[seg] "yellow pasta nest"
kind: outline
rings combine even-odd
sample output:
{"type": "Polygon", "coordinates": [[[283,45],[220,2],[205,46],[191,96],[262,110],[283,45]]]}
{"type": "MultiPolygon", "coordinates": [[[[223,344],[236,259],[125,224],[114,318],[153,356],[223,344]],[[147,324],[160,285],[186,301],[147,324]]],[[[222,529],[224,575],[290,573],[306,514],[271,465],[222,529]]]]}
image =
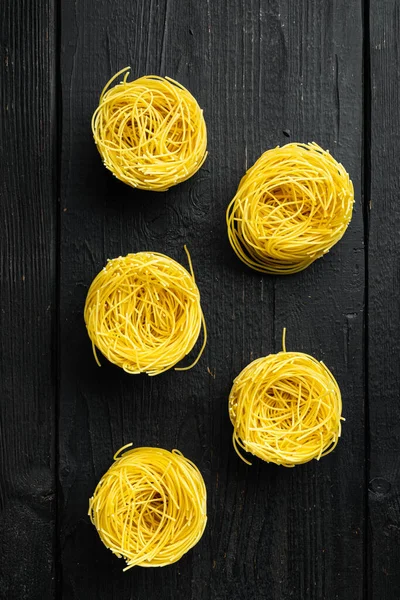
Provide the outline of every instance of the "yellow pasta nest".
{"type": "Polygon", "coordinates": [[[341,433],[341,415],[342,407],[341,394],[337,383],[332,374],[323,363],[304,353],[287,352],[283,341],[283,351],[253,361],[235,378],[229,399],[229,411],[231,421],[234,427],[233,442],[236,452],[248,464],[252,464],[240,454],[240,448],[266,461],[289,467],[308,462],[313,459],[319,459],[332,451],[336,446],[341,433]]]}
{"type": "Polygon", "coordinates": [[[199,541],[204,531],[207,521],[206,490],[203,478],[195,465],[175,449],[171,452],[159,448],[145,447],[132,449],[121,454],[124,449],[133,444],[129,444],[120,449],[114,457],[115,461],[99,482],[89,503],[89,516],[105,546],[120,558],[124,558],[127,564],[125,571],[135,566],[150,567],[167,566],[177,561],[199,541]]]}
{"type": "Polygon", "coordinates": [[[130,67],[118,72],[107,84],[101,94],[99,104],[92,117],[92,129],[95,142],[105,165],[118,179],[135,188],[146,190],[163,191],[190,178],[203,164],[207,155],[207,133],[203,113],[197,102],[187,89],[174,80],[153,75],[145,76],[131,82],[127,81],[130,67]],[[123,81],[113,87],[109,86],[125,71],[123,81]]]}
{"type": "Polygon", "coordinates": [[[204,340],[198,356],[191,365],[177,369],[182,370],[189,369],[197,363],[206,345],[207,335],[205,322],[200,302],[200,294],[195,281],[190,256],[185,246],[189,262],[190,273],[181,265],[166,255],[150,252],[141,252],[110,260],[93,281],[88,292],[84,313],[84,317],[88,333],[91,340],[96,361],[100,365],[96,353],[96,348],[113,363],[131,374],[146,373],[150,375],[157,375],[173,367],[193,349],[203,325],[204,340]]]}
{"type": "Polygon", "coordinates": [[[260,272],[275,274],[289,274],[301,271],[327,252],[344,234],[351,219],[354,200],[353,185],[344,167],[315,143],[304,144],[292,143],[266,151],[247,172],[242,179],[236,194],[227,210],[227,223],[229,240],[236,254],[246,265],[260,272]]]}

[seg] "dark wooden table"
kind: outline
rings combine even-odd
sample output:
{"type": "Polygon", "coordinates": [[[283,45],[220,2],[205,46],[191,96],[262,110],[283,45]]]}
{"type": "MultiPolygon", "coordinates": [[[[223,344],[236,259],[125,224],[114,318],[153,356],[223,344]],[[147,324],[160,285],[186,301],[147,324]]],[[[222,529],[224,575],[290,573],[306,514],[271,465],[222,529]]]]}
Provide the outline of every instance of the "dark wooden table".
{"type": "Polygon", "coordinates": [[[349,599],[397,600],[400,596],[400,365],[399,307],[400,205],[400,1],[394,0],[116,0],[3,0],[1,7],[1,64],[0,329],[1,359],[0,386],[0,599],[262,600],[349,599]],[[354,181],[356,197],[354,216],[346,236],[326,257],[295,277],[262,276],[244,267],[233,254],[226,237],[225,210],[245,170],[265,149],[291,141],[317,141],[345,165],[354,181]],[[191,372],[169,372],[158,377],[129,376],[104,360],[101,370],[96,366],[83,321],[83,306],[88,286],[107,258],[141,250],[161,251],[186,264],[183,244],[189,244],[209,330],[209,342],[201,362],[191,372]],[[119,446],[129,443],[177,448],[197,463],[207,483],[209,521],[203,540],[177,564],[163,569],[135,569],[123,574],[123,563],[103,547],[87,516],[88,499],[119,446]],[[287,346],[322,358],[336,375],[343,393],[345,422],[339,448],[321,461],[287,470],[257,461],[249,468],[234,453],[226,402],[233,378],[251,359],[280,349],[283,325],[288,328],[287,346]],[[209,158],[197,176],[164,194],[135,191],[120,183],[103,168],[91,136],[90,119],[102,87],[112,74],[130,64],[133,78],[145,74],[171,75],[190,89],[203,107],[209,134],[209,158]]]}

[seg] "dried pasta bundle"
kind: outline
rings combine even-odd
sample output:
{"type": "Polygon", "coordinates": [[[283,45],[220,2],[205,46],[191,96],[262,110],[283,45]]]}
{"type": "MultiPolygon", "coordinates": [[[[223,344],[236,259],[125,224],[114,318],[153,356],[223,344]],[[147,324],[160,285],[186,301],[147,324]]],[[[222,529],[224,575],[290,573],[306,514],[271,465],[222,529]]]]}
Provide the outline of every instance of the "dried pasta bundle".
{"type": "Polygon", "coordinates": [[[93,281],[88,292],[84,313],[84,318],[97,363],[96,347],[113,363],[131,374],[146,373],[150,375],[157,375],[173,367],[191,351],[195,344],[203,326],[204,340],[198,356],[191,365],[177,369],[182,370],[189,369],[197,363],[206,345],[207,335],[205,322],[200,302],[200,294],[195,281],[190,256],[185,246],[189,262],[190,273],[181,265],[169,257],[159,253],[141,252],[110,260],[93,281]]]}
{"type": "Polygon", "coordinates": [[[295,352],[287,352],[283,338],[283,351],[253,361],[236,377],[229,398],[229,412],[231,421],[234,427],[233,442],[236,452],[248,464],[252,464],[240,454],[240,448],[266,461],[289,467],[308,462],[313,459],[319,459],[332,451],[336,446],[341,433],[341,419],[342,403],[340,390],[334,377],[325,365],[307,354],[295,352]]]}
{"type": "Polygon", "coordinates": [[[207,523],[206,490],[204,481],[197,467],[177,450],[168,451],[160,448],[146,447],[132,449],[122,453],[131,443],[119,450],[114,457],[115,461],[99,482],[89,503],[89,516],[105,546],[120,558],[124,558],[127,564],[125,571],[135,566],[150,567],[162,567],[176,562],[200,540],[207,523]]]}
{"type": "Polygon", "coordinates": [[[145,76],[131,82],[127,81],[130,67],[118,72],[106,85],[101,94],[99,104],[92,117],[92,130],[96,144],[105,165],[118,179],[135,188],[146,190],[163,191],[189,178],[200,169],[207,156],[207,133],[203,112],[195,99],[186,88],[174,80],[153,75],[145,76]],[[112,87],[111,84],[124,72],[123,81],[112,87]]]}
{"type": "Polygon", "coordinates": [[[289,274],[301,271],[327,252],[344,234],[351,219],[354,200],[353,185],[344,167],[315,143],[291,143],[284,146],[266,151],[247,172],[242,179],[236,194],[228,207],[226,216],[229,240],[236,254],[246,265],[260,272],[275,274],[289,274]]]}

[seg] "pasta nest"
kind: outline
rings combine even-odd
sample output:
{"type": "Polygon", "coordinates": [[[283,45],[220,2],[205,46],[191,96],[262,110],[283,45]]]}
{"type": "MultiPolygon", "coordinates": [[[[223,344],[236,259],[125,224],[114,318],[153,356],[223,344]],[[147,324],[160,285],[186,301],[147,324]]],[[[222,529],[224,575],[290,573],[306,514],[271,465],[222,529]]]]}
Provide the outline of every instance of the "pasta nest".
{"type": "Polygon", "coordinates": [[[195,464],[186,458],[177,450],[168,451],[160,448],[145,447],[132,449],[121,454],[124,449],[133,444],[129,444],[120,449],[114,457],[115,461],[99,482],[89,503],[89,516],[105,546],[120,558],[124,558],[127,564],[125,571],[136,565],[144,567],[159,567],[169,565],[177,561],[199,541],[203,533],[207,522],[206,489],[202,476],[195,464]]]}
{"type": "Polygon", "coordinates": [[[342,403],[340,390],[334,376],[323,363],[304,353],[288,352],[284,351],[257,359],[249,364],[235,379],[229,398],[229,412],[231,421],[234,427],[233,442],[236,452],[248,464],[252,464],[241,455],[240,448],[266,461],[289,467],[323,457],[335,448],[341,433],[341,421],[342,403]]]}
{"type": "Polygon", "coordinates": [[[189,369],[197,363],[206,345],[207,335],[205,322],[200,302],[200,294],[195,281],[190,256],[185,246],[189,262],[190,273],[181,265],[169,257],[159,253],[149,252],[141,252],[110,260],[93,281],[89,289],[85,304],[84,317],[96,360],[99,365],[96,348],[113,363],[131,374],[146,373],[150,375],[157,375],[173,367],[191,351],[195,344],[203,327],[204,341],[197,357],[191,365],[177,369],[182,370],[189,369]]]}
{"type": "Polygon", "coordinates": [[[344,234],[351,219],[354,200],[353,185],[344,167],[315,143],[291,143],[284,146],[266,151],[246,173],[240,183],[236,194],[228,207],[226,216],[229,240],[235,253],[246,265],[260,272],[275,274],[289,274],[301,271],[327,252],[344,234]]]}
{"type": "Polygon", "coordinates": [[[207,156],[207,132],[203,112],[195,99],[186,88],[172,79],[151,75],[128,82],[129,66],[115,75],[107,84],[101,94],[99,104],[92,117],[92,129],[95,142],[105,165],[117,178],[130,186],[144,190],[163,191],[188,179],[200,169],[207,156]],[[111,84],[126,70],[122,82],[111,88],[111,84]]]}

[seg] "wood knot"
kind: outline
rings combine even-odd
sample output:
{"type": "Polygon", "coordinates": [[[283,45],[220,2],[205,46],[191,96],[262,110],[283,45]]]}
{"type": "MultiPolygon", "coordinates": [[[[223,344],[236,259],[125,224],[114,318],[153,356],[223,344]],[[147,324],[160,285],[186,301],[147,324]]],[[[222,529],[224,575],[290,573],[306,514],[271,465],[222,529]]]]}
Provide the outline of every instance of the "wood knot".
{"type": "Polygon", "coordinates": [[[369,491],[377,495],[382,495],[380,496],[386,495],[390,492],[391,488],[391,483],[385,479],[381,477],[379,477],[372,479],[369,483],[369,491]]]}

